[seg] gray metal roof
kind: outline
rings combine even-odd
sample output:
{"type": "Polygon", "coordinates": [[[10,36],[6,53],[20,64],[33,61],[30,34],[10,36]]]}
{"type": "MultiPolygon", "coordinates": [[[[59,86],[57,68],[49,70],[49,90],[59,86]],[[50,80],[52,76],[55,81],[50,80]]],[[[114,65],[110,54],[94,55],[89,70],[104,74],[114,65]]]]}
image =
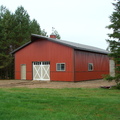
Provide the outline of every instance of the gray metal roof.
{"type": "Polygon", "coordinates": [[[19,50],[33,42],[34,40],[41,39],[45,39],[53,42],[67,46],[77,50],[87,51],[92,52],[106,54],[108,54],[108,51],[105,50],[100,48],[90,46],[77,43],[67,41],[58,39],[49,38],[44,36],[33,34],[31,36],[31,41],[18,48],[12,52],[11,53],[13,54],[19,50]]]}

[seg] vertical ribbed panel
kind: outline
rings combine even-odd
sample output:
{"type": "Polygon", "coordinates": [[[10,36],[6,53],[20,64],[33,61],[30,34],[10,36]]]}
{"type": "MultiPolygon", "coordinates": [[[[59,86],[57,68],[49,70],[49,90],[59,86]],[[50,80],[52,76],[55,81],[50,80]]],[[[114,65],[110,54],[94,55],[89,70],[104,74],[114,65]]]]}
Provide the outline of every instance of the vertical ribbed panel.
{"type": "Polygon", "coordinates": [[[96,79],[101,79],[103,74],[109,74],[109,59],[107,55],[94,53],[82,51],[75,51],[75,81],[87,80],[96,79]],[[93,65],[93,70],[91,71],[89,71],[88,66],[89,63],[92,63],[93,65]]]}

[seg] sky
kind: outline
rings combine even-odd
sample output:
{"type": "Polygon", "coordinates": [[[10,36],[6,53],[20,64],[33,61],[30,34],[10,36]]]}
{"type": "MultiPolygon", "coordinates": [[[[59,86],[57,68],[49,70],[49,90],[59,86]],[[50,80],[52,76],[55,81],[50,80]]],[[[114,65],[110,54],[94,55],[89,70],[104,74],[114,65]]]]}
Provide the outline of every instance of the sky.
{"type": "Polygon", "coordinates": [[[52,27],[53,27],[57,30],[60,35],[62,40],[65,40],[96,47],[104,49],[106,49],[108,45],[106,42],[106,38],[107,40],[108,38],[107,34],[113,32],[104,27],[110,24],[110,21],[109,16],[112,14],[114,6],[111,4],[116,1],[112,0],[0,0],[0,5],[6,6],[10,11],[14,13],[18,6],[23,6],[26,11],[27,11],[29,15],[31,20],[35,18],[40,25],[41,29],[45,29],[45,30],[49,36],[52,32],[52,27]]]}

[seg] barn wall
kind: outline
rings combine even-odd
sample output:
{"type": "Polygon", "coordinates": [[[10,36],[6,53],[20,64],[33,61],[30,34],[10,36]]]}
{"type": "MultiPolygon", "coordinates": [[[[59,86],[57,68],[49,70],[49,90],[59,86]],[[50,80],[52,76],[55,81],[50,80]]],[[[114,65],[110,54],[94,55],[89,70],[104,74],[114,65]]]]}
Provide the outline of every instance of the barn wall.
{"type": "Polygon", "coordinates": [[[32,62],[37,61],[50,61],[50,79],[53,81],[73,81],[74,77],[73,59],[73,56],[74,52],[72,48],[61,45],[50,41],[44,40],[37,40],[27,46],[23,48],[17,52],[16,51],[15,58],[15,78],[17,79],[21,79],[21,72],[20,68],[21,64],[26,64],[27,73],[26,74],[27,80],[32,80],[33,78],[32,74],[33,70],[32,66],[32,62]],[[62,72],[56,71],[56,63],[65,63],[66,65],[66,71],[60,71],[62,72]]]}
{"type": "Polygon", "coordinates": [[[94,53],[89,52],[79,51],[76,50],[75,53],[75,81],[90,80],[97,79],[101,79],[103,74],[109,74],[109,59],[107,55],[94,53]],[[93,63],[93,71],[88,71],[88,63],[93,63]]]}

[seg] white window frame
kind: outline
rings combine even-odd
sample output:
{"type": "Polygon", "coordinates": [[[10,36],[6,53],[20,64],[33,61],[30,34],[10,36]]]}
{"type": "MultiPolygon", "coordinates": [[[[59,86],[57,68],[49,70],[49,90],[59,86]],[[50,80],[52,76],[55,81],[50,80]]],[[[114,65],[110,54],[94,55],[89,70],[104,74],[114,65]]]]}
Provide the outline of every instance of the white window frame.
{"type": "Polygon", "coordinates": [[[88,71],[93,71],[94,70],[94,66],[93,63],[88,63],[88,71]],[[89,65],[93,66],[92,67],[92,68],[91,70],[89,65]]]}
{"type": "Polygon", "coordinates": [[[56,63],[56,71],[62,71],[66,71],[66,64],[65,63],[56,63]],[[61,69],[61,65],[60,67],[60,70],[58,70],[58,66],[57,68],[58,64],[60,65],[64,64],[64,70],[61,69]]]}

